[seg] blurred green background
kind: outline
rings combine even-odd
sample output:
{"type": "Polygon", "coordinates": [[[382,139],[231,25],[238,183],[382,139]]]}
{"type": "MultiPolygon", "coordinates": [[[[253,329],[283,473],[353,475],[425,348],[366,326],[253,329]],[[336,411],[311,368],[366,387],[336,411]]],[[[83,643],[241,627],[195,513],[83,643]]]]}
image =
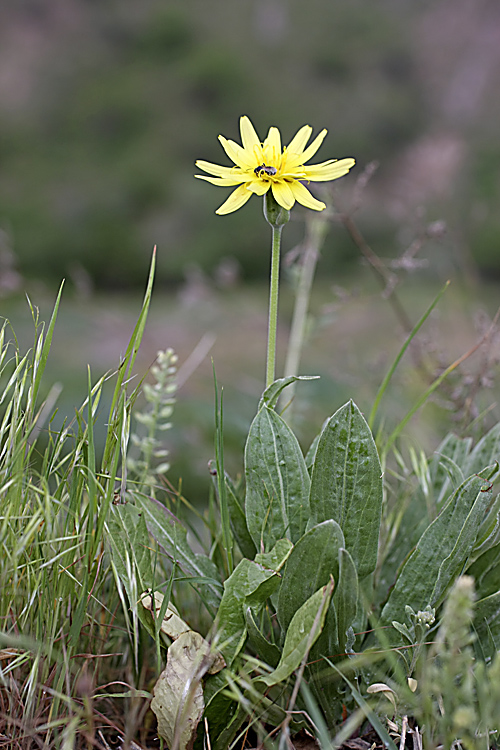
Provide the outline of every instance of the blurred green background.
{"type": "MultiPolygon", "coordinates": [[[[210,355],[226,388],[228,431],[239,451],[260,391],[264,362],[269,236],[259,199],[225,218],[213,213],[230,192],[193,179],[196,158],[229,164],[216,135],[239,140],[239,115],[248,114],[263,139],[270,125],[279,126],[285,143],[306,123],[330,133],[313,161],[355,156],[357,169],[336,184],[329,203],[341,211],[350,208],[358,175],[374,160],[380,165],[366,188],[355,220],[375,251],[389,261],[402,255],[425,224],[443,219],[449,232],[427,246],[422,267],[416,263],[403,295],[414,322],[447,277],[459,283],[442,317],[455,322],[435,335],[445,364],[474,341],[476,300],[492,315],[496,304],[495,278],[500,275],[500,142],[499,137],[500,5],[494,0],[23,0],[0,4],[0,289],[3,315],[11,319],[22,343],[32,339],[25,289],[47,318],[56,286],[64,276],[68,280],[54,345],[52,375],[65,381],[59,411],[69,414],[86,387],[86,362],[97,375],[117,365],[138,312],[153,244],[158,246],[157,290],[141,364],[149,367],[157,348],[176,347],[182,363],[208,331],[215,342],[181,391],[178,415],[185,428],[172,447],[179,476],[205,475],[213,417],[210,355]],[[200,454],[194,465],[181,465],[187,453],[200,454]]],[[[310,385],[303,412],[317,425],[352,394],[366,410],[387,365],[404,338],[343,226],[333,222],[324,245],[318,272],[322,283],[315,293],[316,326],[302,371],[322,373],[322,384],[310,385]]],[[[284,235],[285,252],[303,239],[305,212],[298,207],[284,235]]],[[[293,300],[286,289],[282,301],[282,352],[293,300]]]]}
{"type": "MultiPolygon", "coordinates": [[[[278,125],[286,143],[303,123],[330,130],[316,160],[355,155],[359,170],[374,159],[381,164],[365,202],[365,226],[388,254],[398,250],[392,224],[414,216],[416,206],[424,206],[430,215],[452,219],[462,256],[472,256],[484,272],[500,272],[500,215],[497,208],[500,195],[499,90],[500,68],[500,6],[493,0],[211,0],[20,0],[0,4],[0,225],[4,232],[1,252],[14,251],[17,271],[24,276],[58,280],[63,275],[81,283],[85,273],[96,287],[108,289],[141,286],[151,246],[159,245],[159,280],[167,284],[181,281],[191,262],[211,274],[224,257],[236,258],[246,279],[267,274],[267,234],[257,201],[233,216],[221,218],[212,213],[229,192],[192,179],[195,158],[229,163],[217,140],[218,133],[239,140],[238,116],[247,113],[263,139],[270,125],[278,125]]],[[[353,256],[348,241],[331,237],[323,268],[327,273],[353,256]]]]}

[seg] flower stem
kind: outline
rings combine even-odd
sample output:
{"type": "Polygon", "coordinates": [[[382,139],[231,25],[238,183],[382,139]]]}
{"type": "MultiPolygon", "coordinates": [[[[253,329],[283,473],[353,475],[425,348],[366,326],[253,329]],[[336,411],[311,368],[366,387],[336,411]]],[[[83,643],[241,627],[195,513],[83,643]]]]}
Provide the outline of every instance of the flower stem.
{"type": "Polygon", "coordinates": [[[278,228],[272,227],[272,251],[269,308],[268,331],[267,363],[266,368],[266,387],[272,384],[275,379],[276,349],[279,282],[280,250],[282,226],[278,228]]]}
{"type": "Polygon", "coordinates": [[[289,211],[285,209],[276,202],[271,190],[264,195],[264,215],[272,229],[272,250],[269,307],[267,359],[266,372],[266,387],[270,386],[275,380],[276,357],[277,323],[279,283],[280,257],[281,234],[283,226],[289,219],[289,211]]]}

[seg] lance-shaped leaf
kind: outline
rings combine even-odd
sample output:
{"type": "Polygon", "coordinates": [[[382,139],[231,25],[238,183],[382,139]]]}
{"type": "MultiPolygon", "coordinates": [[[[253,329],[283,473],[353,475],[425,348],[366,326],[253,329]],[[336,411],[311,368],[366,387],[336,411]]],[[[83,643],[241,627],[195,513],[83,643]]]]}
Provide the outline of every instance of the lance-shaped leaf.
{"type": "Polygon", "coordinates": [[[313,594],[300,608],[293,617],[287,630],[281,658],[277,668],[270,674],[260,680],[270,687],[288,678],[299,666],[321,633],[325,620],[333,591],[333,581],[313,594]]]}
{"type": "Polygon", "coordinates": [[[130,598],[132,593],[129,586],[131,575],[136,575],[138,580],[134,589],[135,594],[146,589],[152,583],[152,571],[150,555],[150,540],[142,509],[138,509],[131,502],[123,505],[110,506],[106,524],[113,562],[121,579],[126,588],[130,598]]]}
{"type": "Polygon", "coordinates": [[[472,438],[461,438],[450,432],[435,451],[429,465],[430,478],[435,506],[439,506],[443,500],[463,482],[464,478],[469,476],[474,472],[465,472],[457,482],[457,479],[464,470],[465,461],[472,445],[472,438]]]}
{"type": "MultiPolygon", "coordinates": [[[[479,640],[485,651],[491,651],[487,647],[488,642],[493,641],[494,646],[493,651],[500,651],[500,589],[497,592],[476,602],[475,606],[474,627],[477,633],[479,640]]],[[[492,653],[484,655],[494,655],[492,653]]]]}
{"type": "Polygon", "coordinates": [[[386,623],[401,619],[407,604],[417,611],[428,605],[433,607],[440,604],[446,592],[466,562],[473,548],[477,534],[490,498],[490,493],[485,491],[485,479],[476,475],[467,479],[453,494],[439,515],[426,529],[416,547],[403,566],[381,615],[382,622],[386,623]]]}
{"type": "Polygon", "coordinates": [[[500,423],[498,423],[480,440],[468,456],[464,469],[467,475],[481,472],[483,467],[492,465],[494,462],[499,460],[500,452],[500,423]]]}
{"type": "Polygon", "coordinates": [[[337,616],[338,640],[340,653],[344,653],[347,641],[347,635],[355,620],[357,612],[358,590],[358,579],[355,566],[351,556],[347,550],[343,548],[339,550],[339,575],[333,598],[337,616]]]}
{"type": "Polygon", "coordinates": [[[310,481],[301,450],[296,437],[282,418],[267,406],[263,406],[254,419],[250,428],[245,450],[246,494],[245,513],[250,534],[258,550],[268,551],[277,540],[286,537],[295,543],[303,534],[309,515],[309,506],[308,502],[310,481]]]}
{"type": "Polygon", "coordinates": [[[473,565],[468,568],[467,573],[475,578],[475,586],[478,598],[484,598],[494,593],[500,589],[500,543],[489,549],[476,560],[473,565]]]}
{"type": "Polygon", "coordinates": [[[313,593],[326,584],[333,576],[334,582],[338,581],[339,550],[346,545],[341,529],[335,521],[329,520],[315,526],[303,535],[289,555],[283,575],[278,598],[277,614],[282,630],[286,632],[295,613],[313,593]]]}
{"type": "Polygon", "coordinates": [[[249,559],[253,559],[255,555],[256,551],[255,545],[249,533],[244,508],[244,498],[240,503],[239,493],[234,483],[226,472],[225,476],[226,494],[232,531],[243,556],[249,559]]]}
{"type": "Polygon", "coordinates": [[[247,607],[258,608],[276,590],[280,582],[278,571],[289,553],[292,544],[287,540],[279,540],[275,549],[271,552],[261,556],[266,562],[278,562],[277,566],[273,567],[254,561],[243,559],[224,584],[224,592],[217,616],[217,634],[218,644],[229,666],[243,646],[247,634],[245,612],[247,607]],[[276,550],[280,550],[282,554],[282,559],[278,560],[276,550]]]}
{"type": "Polygon", "coordinates": [[[245,614],[246,625],[250,644],[259,658],[272,667],[276,667],[279,662],[281,654],[281,650],[274,644],[269,642],[260,630],[255,620],[251,607],[247,607],[245,614]]]}
{"type": "Polygon", "coordinates": [[[136,498],[137,503],[141,505],[144,511],[146,524],[150,533],[163,548],[169,557],[176,562],[185,573],[192,576],[198,580],[200,588],[200,594],[207,605],[215,611],[220,603],[222,592],[222,585],[219,581],[219,573],[214,563],[204,555],[193,553],[187,541],[187,532],[178,519],[159,502],[153,498],[137,493],[136,498]]]}
{"type": "Polygon", "coordinates": [[[431,597],[431,606],[435,606],[442,601],[447,591],[454,581],[460,574],[466,562],[468,562],[474,547],[479,530],[488,506],[491,501],[491,492],[486,489],[484,482],[476,499],[464,521],[462,526],[454,540],[453,548],[439,567],[437,578],[431,597]]]}
{"type": "MultiPolygon", "coordinates": [[[[203,694],[205,704],[204,719],[208,725],[208,730],[211,741],[211,745],[214,750],[226,750],[237,731],[243,722],[246,715],[244,711],[240,714],[238,704],[228,693],[227,669],[216,674],[207,676],[204,683],[203,694]],[[242,718],[238,724],[238,714],[242,718]],[[233,732],[227,731],[230,726],[233,732]],[[218,739],[221,734],[222,743],[218,739]]],[[[194,750],[202,750],[206,747],[204,726],[200,725],[194,750]]]]}
{"type": "Polygon", "coordinates": [[[356,566],[358,577],[362,578],[372,572],[376,567],[383,490],[381,465],[372,434],[363,416],[355,404],[351,400],[333,415],[325,425],[319,441],[314,461],[311,480],[310,503],[311,516],[318,523],[328,519],[334,519],[342,529],[345,539],[345,548],[349,551],[356,566]]]}

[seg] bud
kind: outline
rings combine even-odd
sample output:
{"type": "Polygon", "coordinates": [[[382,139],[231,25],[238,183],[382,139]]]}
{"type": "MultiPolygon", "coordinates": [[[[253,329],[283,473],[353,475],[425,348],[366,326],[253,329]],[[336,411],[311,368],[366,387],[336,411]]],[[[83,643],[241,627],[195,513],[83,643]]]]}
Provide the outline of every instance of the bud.
{"type": "Polygon", "coordinates": [[[274,197],[271,190],[268,190],[264,196],[264,215],[268,223],[275,229],[279,229],[290,220],[290,211],[279,205],[274,197]]]}

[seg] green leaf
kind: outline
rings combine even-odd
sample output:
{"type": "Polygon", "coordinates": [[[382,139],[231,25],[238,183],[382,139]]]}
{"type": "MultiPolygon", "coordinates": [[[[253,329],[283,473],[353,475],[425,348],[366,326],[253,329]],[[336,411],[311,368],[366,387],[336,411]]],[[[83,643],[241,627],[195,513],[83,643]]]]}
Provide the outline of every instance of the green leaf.
{"type": "Polygon", "coordinates": [[[136,493],[135,497],[137,504],[143,508],[146,522],[149,532],[163,548],[169,557],[176,562],[185,573],[206,581],[200,588],[200,593],[207,605],[215,611],[219,605],[222,593],[222,585],[218,583],[219,573],[214,563],[206,556],[193,553],[187,541],[187,532],[180,522],[168,509],[155,499],[142,494],[136,493]]]}
{"type": "MultiPolygon", "coordinates": [[[[259,608],[280,584],[280,578],[276,569],[268,567],[254,561],[243,559],[224,583],[224,592],[217,616],[217,628],[218,646],[221,650],[228,665],[232,663],[243,646],[247,634],[245,614],[247,607],[259,608]]],[[[280,545],[286,557],[289,552],[289,547],[280,545]]]]}
{"type": "Polygon", "coordinates": [[[305,459],[306,466],[309,472],[311,472],[313,466],[320,437],[322,436],[320,432],[313,440],[306,454],[305,459]]]}
{"type": "Polygon", "coordinates": [[[312,518],[318,523],[328,519],[334,519],[342,529],[345,539],[345,546],[354,560],[359,578],[363,578],[376,568],[383,491],[381,465],[371,431],[357,406],[351,401],[340,409],[328,420],[319,440],[311,478],[310,505],[312,518]]]}
{"type": "Polygon", "coordinates": [[[489,549],[479,557],[467,571],[468,574],[474,577],[475,581],[476,592],[479,598],[483,598],[488,596],[497,591],[500,587],[500,543],[489,549]]]}
{"type": "Polygon", "coordinates": [[[458,535],[453,538],[454,544],[452,550],[440,565],[436,582],[431,597],[431,606],[437,606],[444,598],[446,592],[454,581],[460,574],[465,564],[469,559],[474,547],[478,533],[486,511],[491,499],[491,492],[484,490],[484,483],[471,509],[464,521],[461,529],[455,526],[458,535]]]}
{"type": "MultiPolygon", "coordinates": [[[[443,499],[452,491],[463,482],[464,478],[470,476],[473,472],[469,471],[465,472],[464,466],[466,458],[472,446],[472,438],[460,438],[452,433],[449,433],[436,450],[430,462],[429,471],[430,475],[435,506],[439,506],[443,499]],[[459,474],[453,478],[453,473],[448,469],[451,467],[460,467],[461,478],[458,479],[459,474]],[[452,484],[453,479],[456,483],[452,484]],[[449,460],[452,462],[450,466],[449,460]]],[[[481,468],[487,464],[482,464],[481,468]]]]}
{"type": "Polygon", "coordinates": [[[322,587],[307,600],[294,615],[287,630],[281,658],[277,667],[271,674],[259,679],[269,686],[274,685],[287,679],[300,665],[321,633],[325,620],[333,591],[334,583],[330,582],[327,586],[322,587]]]}
{"type": "Polygon", "coordinates": [[[278,665],[281,655],[281,650],[274,644],[269,642],[261,632],[256,622],[251,608],[247,607],[245,611],[245,618],[249,642],[259,659],[274,668],[278,665]]]}
{"type": "Polygon", "coordinates": [[[284,566],[293,548],[293,545],[288,538],[279,539],[271,551],[266,553],[260,553],[255,556],[255,562],[265,567],[270,568],[277,572],[284,566]]]}
{"type": "Polygon", "coordinates": [[[317,379],[320,377],[318,376],[290,376],[273,381],[271,385],[266,388],[259,403],[259,411],[263,406],[267,406],[270,408],[274,408],[282,391],[290,384],[300,381],[305,381],[317,379]]]}
{"type": "Polygon", "coordinates": [[[479,441],[467,458],[464,469],[465,475],[471,475],[474,473],[480,473],[483,467],[492,465],[496,461],[498,461],[500,454],[500,423],[498,423],[479,441]]]}
{"type": "Polygon", "coordinates": [[[131,502],[121,505],[111,506],[106,523],[110,543],[113,562],[130,598],[132,593],[130,589],[130,575],[136,573],[139,578],[134,590],[136,594],[146,590],[151,584],[153,579],[150,554],[150,539],[142,511],[137,509],[131,502]]]}
{"type": "Polygon", "coordinates": [[[303,535],[289,555],[283,575],[278,597],[277,614],[282,630],[286,632],[295,613],[320,587],[326,585],[331,578],[338,582],[339,550],[346,545],[341,529],[335,521],[329,520],[315,526],[303,535]]]}
{"type": "Polygon", "coordinates": [[[474,609],[475,613],[474,618],[474,627],[482,644],[487,643],[488,639],[493,639],[496,651],[500,651],[500,590],[497,590],[495,593],[476,602],[474,609]]]}
{"type": "Polygon", "coordinates": [[[309,506],[308,502],[310,481],[301,450],[296,437],[281,417],[265,405],[255,417],[250,428],[245,450],[246,494],[245,513],[250,534],[257,548],[266,551],[273,547],[277,540],[286,537],[294,543],[303,535],[309,515],[309,506]]]}
{"type": "MultiPolygon", "coordinates": [[[[209,734],[212,743],[212,747],[218,747],[217,737],[226,731],[228,727],[232,725],[235,734],[241,724],[233,723],[238,711],[238,705],[236,701],[228,695],[226,691],[228,686],[225,669],[217,674],[207,676],[203,690],[203,694],[206,706],[204,713],[204,717],[207,721],[209,734]]],[[[196,750],[202,750],[205,746],[205,732],[201,730],[202,726],[200,725],[195,746],[196,750]]],[[[241,720],[242,724],[245,713],[243,713],[241,720]]]]}
{"type": "Polygon", "coordinates": [[[226,472],[225,476],[226,494],[232,531],[243,556],[252,560],[255,556],[256,548],[248,529],[244,508],[244,500],[240,503],[237,490],[231,478],[230,478],[226,472]]]}
{"type": "Polygon", "coordinates": [[[312,690],[323,710],[329,724],[332,725],[335,721],[334,716],[338,709],[338,697],[337,686],[331,679],[331,670],[326,664],[326,658],[338,658],[341,654],[338,638],[338,623],[335,605],[332,599],[327,612],[324,627],[316,642],[311,649],[309,659],[308,673],[312,690]]]}
{"type": "Polygon", "coordinates": [[[479,527],[490,499],[489,493],[483,491],[486,480],[476,475],[469,478],[455,491],[438,516],[426,529],[416,547],[403,566],[381,615],[382,623],[389,623],[395,620],[401,621],[407,604],[417,611],[428,605],[435,606],[440,604],[446,592],[466,562],[473,548],[479,527]]]}
{"type": "Polygon", "coordinates": [[[479,529],[475,545],[473,557],[476,559],[489,549],[497,545],[500,541],[500,494],[497,494],[491,504],[479,529]]]}
{"type": "Polygon", "coordinates": [[[339,576],[333,599],[337,616],[338,641],[340,652],[344,654],[347,640],[347,634],[356,619],[358,594],[358,579],[355,565],[349,552],[342,547],[339,551],[339,576]]]}

